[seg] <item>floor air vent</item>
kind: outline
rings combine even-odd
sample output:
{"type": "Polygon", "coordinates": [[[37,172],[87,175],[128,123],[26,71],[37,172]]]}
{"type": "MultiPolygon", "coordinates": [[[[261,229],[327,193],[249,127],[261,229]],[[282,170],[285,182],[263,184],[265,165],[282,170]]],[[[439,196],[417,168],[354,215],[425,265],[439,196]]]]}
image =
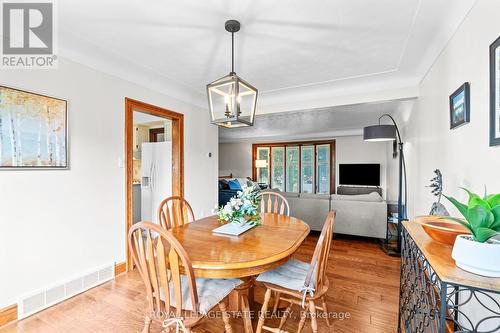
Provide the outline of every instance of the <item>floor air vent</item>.
{"type": "Polygon", "coordinates": [[[44,290],[35,292],[20,298],[18,302],[18,319],[22,319],[76,295],[87,290],[110,280],[114,278],[114,264],[100,267],[92,271],[83,273],[80,277],[70,279],[53,287],[45,288],[44,290]]]}

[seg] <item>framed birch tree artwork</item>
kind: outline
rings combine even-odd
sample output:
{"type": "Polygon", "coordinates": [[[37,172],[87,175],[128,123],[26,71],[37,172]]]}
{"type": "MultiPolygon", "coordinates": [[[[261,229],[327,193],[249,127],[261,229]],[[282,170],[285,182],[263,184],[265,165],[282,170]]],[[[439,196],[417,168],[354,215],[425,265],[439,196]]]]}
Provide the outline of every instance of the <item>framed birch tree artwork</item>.
{"type": "Polygon", "coordinates": [[[6,87],[0,86],[0,169],[24,169],[28,168],[47,169],[63,169],[68,168],[67,131],[67,101],[60,99],[24,91],[6,87]]]}

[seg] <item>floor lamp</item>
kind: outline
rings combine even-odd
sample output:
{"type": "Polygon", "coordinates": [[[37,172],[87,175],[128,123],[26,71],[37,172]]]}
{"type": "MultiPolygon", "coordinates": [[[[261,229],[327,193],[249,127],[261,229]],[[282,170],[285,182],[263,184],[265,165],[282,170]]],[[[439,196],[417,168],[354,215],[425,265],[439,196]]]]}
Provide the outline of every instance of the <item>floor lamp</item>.
{"type": "Polygon", "coordinates": [[[388,114],[384,114],[379,117],[379,124],[371,126],[364,127],[363,132],[363,137],[364,141],[376,142],[387,141],[394,141],[393,154],[394,158],[399,155],[399,179],[398,206],[397,240],[396,255],[401,253],[401,245],[402,221],[407,219],[407,199],[406,172],[406,168],[404,156],[403,145],[399,129],[393,117],[388,114]],[[389,117],[393,124],[385,125],[381,125],[381,119],[384,117],[389,117]],[[403,181],[404,183],[404,206],[403,203],[403,181]]]}

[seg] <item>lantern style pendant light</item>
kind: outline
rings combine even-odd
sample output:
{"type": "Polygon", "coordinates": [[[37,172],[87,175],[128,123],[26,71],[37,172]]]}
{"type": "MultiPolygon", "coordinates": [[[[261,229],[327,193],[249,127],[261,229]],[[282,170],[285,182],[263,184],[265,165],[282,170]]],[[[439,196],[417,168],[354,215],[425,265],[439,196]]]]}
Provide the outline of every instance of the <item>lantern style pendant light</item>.
{"type": "Polygon", "coordinates": [[[207,85],[207,91],[211,122],[216,125],[229,128],[248,126],[253,126],[258,90],[235,74],[234,67],[234,33],[240,30],[240,23],[235,20],[229,20],[225,22],[225,30],[231,33],[231,47],[232,55],[231,72],[227,75],[207,85]]]}

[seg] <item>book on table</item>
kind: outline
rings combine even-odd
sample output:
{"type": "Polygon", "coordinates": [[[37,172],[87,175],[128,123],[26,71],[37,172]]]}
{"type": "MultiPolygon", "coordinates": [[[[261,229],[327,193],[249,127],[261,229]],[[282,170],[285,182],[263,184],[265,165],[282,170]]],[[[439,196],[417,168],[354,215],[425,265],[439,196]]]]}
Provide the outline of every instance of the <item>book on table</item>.
{"type": "Polygon", "coordinates": [[[213,233],[228,235],[237,236],[251,229],[256,226],[247,223],[241,224],[227,223],[217,228],[212,230],[213,233]]]}

